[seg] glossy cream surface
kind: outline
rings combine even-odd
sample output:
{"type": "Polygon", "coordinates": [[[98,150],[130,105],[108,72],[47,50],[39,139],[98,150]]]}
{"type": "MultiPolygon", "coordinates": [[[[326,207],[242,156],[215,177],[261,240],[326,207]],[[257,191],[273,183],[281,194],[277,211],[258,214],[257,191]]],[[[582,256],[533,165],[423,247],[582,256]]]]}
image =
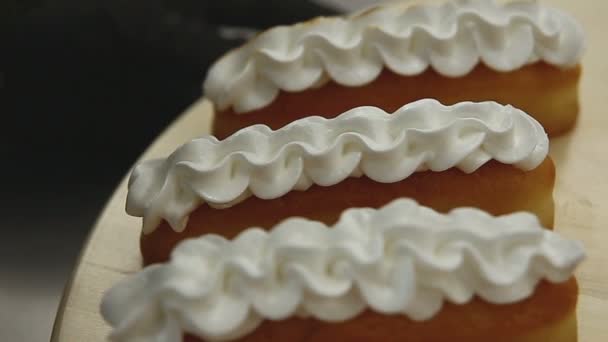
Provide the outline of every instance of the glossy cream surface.
{"type": "Polygon", "coordinates": [[[164,219],[178,232],[185,228],[189,214],[200,205],[206,204],[216,208],[228,208],[251,196],[263,199],[275,199],[295,190],[305,190],[312,185],[332,186],[350,177],[366,176],[377,182],[392,183],[405,179],[415,172],[428,170],[439,172],[455,167],[470,174],[491,159],[526,170],[534,169],[546,158],[549,144],[547,136],[540,124],[521,110],[493,102],[467,103],[445,106],[434,100],[421,100],[405,106],[391,114],[374,107],[358,107],[331,119],[319,117],[305,117],[275,131],[263,125],[250,126],[221,141],[210,135],[193,140],[180,147],[167,158],[145,161],[135,167],[130,178],[127,202],[127,213],[143,217],[144,233],[150,233],[164,219]]]}
{"type": "Polygon", "coordinates": [[[417,75],[430,68],[447,77],[459,77],[467,74],[480,62],[499,72],[512,71],[539,60],[563,68],[572,67],[580,61],[585,45],[585,37],[580,24],[568,14],[535,1],[514,1],[503,5],[494,0],[456,0],[439,5],[427,4],[412,6],[402,3],[383,5],[375,9],[345,17],[320,18],[291,26],[281,26],[268,30],[240,48],[231,51],[211,66],[204,84],[204,93],[220,111],[232,107],[236,113],[243,113],[262,108],[271,103],[281,91],[298,92],[319,86],[330,80],[345,86],[361,86],[374,81],[385,67],[400,75],[417,75]]]}
{"type": "Polygon", "coordinates": [[[295,316],[310,316],[322,321],[337,322],[348,320],[368,309],[385,314],[402,314],[414,320],[428,320],[440,311],[444,301],[463,305],[476,296],[498,305],[517,302],[530,296],[540,281],[561,282],[568,280],[585,255],[582,245],[543,228],[535,215],[523,212],[495,217],[475,208],[459,208],[443,215],[410,199],[398,199],[379,209],[363,208],[347,210],[333,227],[301,218],[290,218],[267,231],[256,227],[245,230],[232,241],[215,234],[184,241],[176,247],[169,263],[152,265],[122,281],[107,293],[102,303],[102,314],[114,328],[111,338],[116,341],[180,341],[185,332],[209,340],[232,340],[246,335],[265,320],[280,320],[295,316]]]}

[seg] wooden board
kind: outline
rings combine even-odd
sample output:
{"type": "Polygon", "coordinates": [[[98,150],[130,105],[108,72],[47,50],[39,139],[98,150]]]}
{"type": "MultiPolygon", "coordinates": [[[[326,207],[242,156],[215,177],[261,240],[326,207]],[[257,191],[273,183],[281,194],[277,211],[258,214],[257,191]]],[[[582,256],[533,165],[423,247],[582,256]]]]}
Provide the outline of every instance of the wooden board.
{"type": "MultiPolygon", "coordinates": [[[[583,62],[584,69],[581,90],[582,113],[577,126],[571,134],[551,140],[551,154],[557,166],[557,182],[555,191],[556,209],[556,230],[567,237],[581,240],[585,243],[588,253],[588,259],[577,272],[581,290],[578,312],[579,318],[579,342],[608,341],[608,325],[603,321],[608,315],[608,274],[603,267],[608,265],[608,160],[606,150],[608,146],[608,51],[604,38],[608,31],[608,1],[571,1],[563,0],[551,2],[573,14],[582,22],[588,35],[588,49],[583,62]]],[[[52,341],[83,342],[104,341],[110,330],[101,317],[98,309],[103,292],[124,276],[140,269],[141,259],[138,243],[141,220],[125,215],[126,178],[119,186],[101,214],[84,248],[70,283],[66,288],[56,319],[52,341]]],[[[157,156],[166,156],[179,145],[207,131],[212,113],[208,102],[202,100],[196,103],[159,137],[141,158],[146,159],[157,156]]]]}

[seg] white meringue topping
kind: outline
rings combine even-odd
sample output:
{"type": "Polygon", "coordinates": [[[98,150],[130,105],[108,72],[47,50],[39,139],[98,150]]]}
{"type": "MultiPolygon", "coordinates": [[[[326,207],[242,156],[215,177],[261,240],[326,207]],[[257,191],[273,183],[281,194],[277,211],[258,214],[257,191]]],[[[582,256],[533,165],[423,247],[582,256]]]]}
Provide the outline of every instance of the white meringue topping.
{"type": "Polygon", "coordinates": [[[533,1],[518,1],[502,5],[493,0],[461,0],[448,2],[440,6],[430,4],[414,6],[390,4],[348,17],[319,18],[313,21],[290,26],[279,26],[263,33],[245,45],[226,54],[211,67],[204,83],[205,96],[214,102],[217,109],[222,110],[232,107],[237,113],[255,110],[270,104],[281,91],[296,92],[319,86],[330,80],[345,86],[362,86],[374,80],[385,67],[398,74],[405,76],[420,74],[430,66],[443,76],[458,77],[467,74],[480,62],[497,71],[506,72],[540,60],[559,67],[571,67],[579,62],[585,45],[584,33],[579,23],[567,14],[533,1]]]}
{"type": "Polygon", "coordinates": [[[169,263],[150,266],[119,283],[104,296],[101,313],[114,328],[111,336],[114,341],[179,342],[185,332],[210,340],[229,340],[241,337],[252,331],[264,320],[282,320],[295,315],[331,322],[345,321],[368,309],[385,314],[402,314],[414,320],[428,320],[440,311],[444,301],[463,305],[476,296],[498,305],[517,302],[531,296],[540,281],[563,282],[571,277],[575,268],[585,257],[583,246],[542,228],[536,216],[522,212],[496,217],[474,208],[456,209],[447,214],[440,214],[411,200],[399,199],[380,209],[348,209],[334,227],[301,218],[291,218],[277,225],[270,232],[257,228],[247,229],[231,241],[214,234],[184,241],[175,248],[169,263]]]}
{"type": "Polygon", "coordinates": [[[278,198],[293,190],[305,190],[313,184],[331,186],[351,177],[366,176],[377,182],[390,183],[401,181],[417,171],[442,171],[455,167],[470,174],[491,159],[526,170],[535,169],[545,158],[548,151],[548,138],[540,124],[521,110],[491,102],[476,103],[466,102],[446,107],[434,100],[421,100],[404,106],[391,115],[375,107],[361,107],[350,110],[335,118],[305,117],[275,131],[263,125],[250,126],[219,142],[213,135],[193,140],[180,147],[166,159],[146,161],[136,166],[131,175],[127,200],[127,213],[143,217],[144,233],[150,233],[164,219],[177,231],[184,230],[189,213],[204,203],[217,208],[229,207],[252,195],[264,199],[278,198]]]}

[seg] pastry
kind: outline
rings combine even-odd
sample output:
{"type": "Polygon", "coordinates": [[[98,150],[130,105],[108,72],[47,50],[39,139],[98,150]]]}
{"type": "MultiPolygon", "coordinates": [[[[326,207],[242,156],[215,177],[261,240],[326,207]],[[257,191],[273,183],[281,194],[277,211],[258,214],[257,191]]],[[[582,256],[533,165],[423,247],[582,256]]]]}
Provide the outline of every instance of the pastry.
{"type": "Polygon", "coordinates": [[[403,104],[424,98],[434,98],[445,104],[467,101],[482,101],[491,100],[521,108],[539,121],[550,135],[562,133],[574,125],[579,110],[578,97],[578,83],[581,72],[580,62],[585,43],[582,28],[570,15],[533,1],[519,1],[503,5],[491,0],[461,0],[438,5],[428,4],[411,6],[403,3],[384,5],[346,17],[319,18],[291,26],[281,26],[268,30],[243,46],[227,53],[210,68],[204,84],[204,95],[213,102],[216,112],[213,132],[220,140],[245,127],[261,123],[277,129],[297,119],[311,115],[335,116],[351,108],[364,105],[376,106],[392,113],[403,104]]]}
{"type": "Polygon", "coordinates": [[[232,241],[214,234],[184,241],[173,252],[170,262],[150,266],[120,282],[105,295],[101,313],[114,328],[111,337],[113,341],[181,341],[187,333],[186,341],[238,340],[250,342],[287,341],[414,341],[529,342],[534,341],[577,342],[576,313],[577,285],[572,272],[585,256],[582,244],[563,238],[542,226],[533,214],[522,212],[495,217],[475,208],[458,208],[444,215],[408,199],[398,199],[379,209],[363,208],[347,210],[336,224],[330,227],[323,223],[302,218],[289,218],[268,231],[263,228],[244,229],[232,241]]]}
{"type": "Polygon", "coordinates": [[[166,158],[143,162],[135,167],[130,178],[127,200],[127,213],[143,217],[141,248],[145,264],[166,261],[173,248],[180,240],[212,233],[232,238],[250,226],[270,228],[288,217],[300,216],[330,224],[335,223],[344,210],[351,207],[379,207],[398,197],[410,197],[443,213],[460,206],[477,207],[495,215],[527,210],[538,216],[543,225],[550,228],[553,224],[553,191],[555,171],[552,161],[547,155],[549,139],[540,124],[521,110],[493,102],[475,103],[468,102],[446,107],[433,99],[411,103],[390,114],[374,107],[355,108],[335,118],[305,117],[275,131],[261,124],[248,127],[221,141],[210,135],[188,142],[166,158]]]}

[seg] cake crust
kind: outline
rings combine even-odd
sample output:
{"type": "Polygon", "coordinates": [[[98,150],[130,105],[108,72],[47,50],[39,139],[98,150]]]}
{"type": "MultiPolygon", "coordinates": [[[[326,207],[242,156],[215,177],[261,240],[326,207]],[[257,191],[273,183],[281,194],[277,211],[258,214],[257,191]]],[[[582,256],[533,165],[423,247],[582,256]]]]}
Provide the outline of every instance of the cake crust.
{"type": "MultiPolygon", "coordinates": [[[[429,321],[417,322],[400,315],[383,315],[368,310],[353,319],[338,323],[327,323],[312,319],[292,318],[281,321],[266,321],[253,332],[238,341],[253,342],[284,341],[345,341],[360,342],[377,341],[390,342],[405,341],[428,342],[460,341],[477,342],[497,341],[502,342],[577,342],[576,309],[578,287],[576,280],[572,278],[567,282],[556,284],[541,282],[532,296],[518,303],[505,305],[495,305],[476,298],[464,305],[446,303],[438,314],[429,321]]],[[[184,342],[197,342],[201,340],[196,337],[185,335],[184,342]]]]}
{"type": "Polygon", "coordinates": [[[236,113],[232,108],[216,112],[213,125],[213,134],[221,140],[242,128],[255,124],[264,124],[274,129],[278,129],[293,121],[307,116],[318,115],[329,118],[334,117],[351,108],[364,105],[375,106],[391,113],[404,104],[425,98],[433,98],[446,105],[467,101],[477,102],[491,100],[504,104],[510,104],[523,110],[540,122],[550,136],[556,136],[574,127],[579,110],[578,95],[578,83],[581,73],[581,66],[563,69],[543,62],[538,62],[510,72],[498,72],[480,63],[468,75],[452,78],[443,76],[430,68],[417,76],[401,76],[385,68],[375,80],[361,87],[347,87],[331,81],[319,88],[298,92],[289,92],[281,91],[278,97],[269,105],[264,108],[244,113],[236,113]]]}
{"type": "Polygon", "coordinates": [[[247,228],[255,226],[267,229],[289,217],[300,216],[330,224],[336,223],[343,210],[354,207],[369,207],[378,208],[399,197],[409,197],[440,212],[446,212],[453,208],[467,206],[480,208],[494,215],[499,215],[519,211],[529,211],[537,215],[543,226],[549,228],[553,227],[554,204],[552,195],[555,178],[555,167],[548,156],[540,166],[530,171],[523,171],[513,166],[491,160],[469,175],[455,168],[440,172],[417,172],[402,181],[394,183],[379,183],[365,177],[357,178],[349,178],[331,187],[313,186],[305,191],[292,191],[279,198],[268,200],[250,197],[228,209],[216,209],[203,204],[190,214],[186,229],[182,232],[175,232],[165,220],[151,233],[141,235],[140,243],[145,265],[167,261],[174,245],[187,238],[201,236],[205,234],[218,234],[231,239],[247,228]]]}

